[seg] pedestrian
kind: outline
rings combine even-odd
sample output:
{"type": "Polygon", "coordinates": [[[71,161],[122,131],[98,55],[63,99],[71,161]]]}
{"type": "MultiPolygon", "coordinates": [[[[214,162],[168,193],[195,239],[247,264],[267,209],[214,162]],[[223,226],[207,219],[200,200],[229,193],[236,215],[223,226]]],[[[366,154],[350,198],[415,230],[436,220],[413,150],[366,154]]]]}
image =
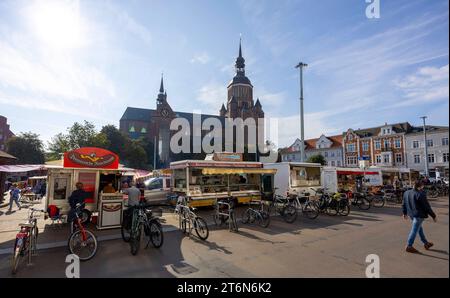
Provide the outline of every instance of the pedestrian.
{"type": "Polygon", "coordinates": [[[83,205],[88,194],[83,190],[83,185],[81,182],[77,182],[76,185],[76,190],[74,190],[68,199],[71,210],[69,211],[68,218],[68,222],[70,222],[74,220],[75,219],[75,215],[77,204],[79,204],[83,205]]]}
{"type": "Polygon", "coordinates": [[[404,193],[403,198],[403,202],[402,206],[404,219],[408,219],[408,216],[412,221],[412,226],[407,241],[406,252],[413,253],[418,253],[419,251],[413,247],[414,242],[418,232],[420,238],[423,243],[426,250],[430,249],[434,244],[426,239],[422,225],[424,220],[430,216],[432,217],[434,222],[436,222],[437,218],[430,205],[426,197],[426,193],[423,190],[424,186],[422,181],[419,180],[414,183],[414,188],[409,190],[404,193]]]}
{"type": "Polygon", "coordinates": [[[20,211],[21,207],[21,206],[19,203],[20,196],[20,192],[21,192],[16,183],[14,183],[11,188],[10,191],[10,197],[9,208],[8,212],[12,212],[12,208],[13,202],[15,202],[20,211]]]}
{"type": "Polygon", "coordinates": [[[140,200],[141,196],[141,191],[136,187],[134,182],[130,182],[128,188],[123,188],[121,192],[127,195],[128,195],[128,208],[123,211],[123,216],[124,226],[127,228],[131,227],[133,212],[134,208],[139,205],[140,200]]]}

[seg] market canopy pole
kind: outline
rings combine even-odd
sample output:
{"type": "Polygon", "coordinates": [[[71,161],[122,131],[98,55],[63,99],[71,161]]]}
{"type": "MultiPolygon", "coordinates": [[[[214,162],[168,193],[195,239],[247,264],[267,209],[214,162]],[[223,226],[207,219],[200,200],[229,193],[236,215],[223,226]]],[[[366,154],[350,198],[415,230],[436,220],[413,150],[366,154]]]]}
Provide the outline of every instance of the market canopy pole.
{"type": "Polygon", "coordinates": [[[423,126],[424,144],[424,150],[425,158],[424,156],[425,168],[425,176],[428,177],[429,175],[428,157],[428,150],[426,128],[426,123],[425,123],[427,116],[421,116],[423,117],[419,117],[423,120],[423,126]]]}

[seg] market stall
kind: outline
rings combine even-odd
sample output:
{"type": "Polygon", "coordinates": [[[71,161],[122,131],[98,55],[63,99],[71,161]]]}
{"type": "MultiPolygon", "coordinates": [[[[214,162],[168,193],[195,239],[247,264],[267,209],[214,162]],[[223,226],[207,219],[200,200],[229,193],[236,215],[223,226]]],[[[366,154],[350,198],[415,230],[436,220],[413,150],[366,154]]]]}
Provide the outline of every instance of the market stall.
{"type": "Polygon", "coordinates": [[[67,214],[70,209],[68,198],[75,189],[77,181],[83,183],[83,189],[87,193],[86,204],[86,209],[90,214],[94,213],[98,216],[97,221],[97,227],[99,229],[120,227],[122,216],[122,212],[124,205],[124,196],[120,191],[123,182],[132,179],[124,174],[133,169],[130,169],[119,166],[119,159],[117,155],[107,150],[91,147],[85,147],[64,153],[63,165],[47,165],[48,173],[47,180],[48,180],[46,208],[50,205],[54,205],[59,208],[62,214],[67,214]]]}
{"type": "Polygon", "coordinates": [[[287,193],[299,195],[310,190],[308,188],[320,188],[322,184],[321,181],[321,165],[317,163],[283,162],[278,163],[268,163],[264,164],[264,168],[277,170],[275,177],[276,194],[285,196],[287,193]]]}
{"type": "Polygon", "coordinates": [[[397,167],[375,167],[373,166],[368,169],[380,171],[382,175],[383,185],[389,185],[393,186],[397,183],[404,187],[412,186],[415,180],[419,178],[419,172],[409,169],[411,168],[397,167]]]}
{"type": "Polygon", "coordinates": [[[177,195],[182,195],[190,197],[192,206],[210,206],[218,199],[230,197],[236,198],[238,203],[242,203],[261,198],[261,191],[269,192],[273,191],[273,176],[277,171],[273,169],[264,169],[262,163],[258,162],[248,162],[242,161],[242,156],[238,154],[230,154],[228,156],[221,152],[219,160],[185,160],[171,163],[173,192],[177,195]]]}
{"type": "Polygon", "coordinates": [[[362,186],[369,188],[378,187],[382,185],[382,180],[381,171],[374,169],[343,168],[335,167],[324,167],[322,173],[321,177],[323,186],[330,192],[336,192],[340,190],[350,191],[356,191],[358,181],[362,182],[362,186]]]}

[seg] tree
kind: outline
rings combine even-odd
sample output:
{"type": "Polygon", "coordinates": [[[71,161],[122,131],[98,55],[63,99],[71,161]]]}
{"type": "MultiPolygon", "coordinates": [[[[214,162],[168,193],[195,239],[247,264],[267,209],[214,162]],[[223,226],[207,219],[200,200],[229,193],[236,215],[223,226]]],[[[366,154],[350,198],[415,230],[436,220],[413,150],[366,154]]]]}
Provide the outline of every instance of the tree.
{"type": "Polygon", "coordinates": [[[320,154],[315,154],[317,155],[311,155],[308,159],[307,161],[311,163],[318,163],[322,165],[326,165],[327,163],[326,159],[320,154]]]}
{"type": "Polygon", "coordinates": [[[144,169],[148,168],[147,159],[147,154],[145,150],[142,145],[140,140],[130,140],[126,147],[123,158],[126,165],[133,168],[137,168],[144,169]]]}
{"type": "Polygon", "coordinates": [[[11,138],[7,141],[6,148],[8,153],[18,158],[19,163],[24,164],[42,164],[45,162],[43,142],[39,139],[39,135],[29,132],[25,132],[11,138]]]}

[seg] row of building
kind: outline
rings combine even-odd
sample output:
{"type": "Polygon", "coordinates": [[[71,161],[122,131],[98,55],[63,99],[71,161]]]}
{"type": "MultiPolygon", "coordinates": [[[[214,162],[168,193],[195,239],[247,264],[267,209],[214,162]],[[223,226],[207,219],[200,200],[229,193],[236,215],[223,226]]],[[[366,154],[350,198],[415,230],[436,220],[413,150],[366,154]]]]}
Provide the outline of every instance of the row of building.
{"type": "MultiPolygon", "coordinates": [[[[426,125],[428,156],[425,156],[425,140],[423,132],[423,126],[416,127],[407,122],[402,123],[390,124],[386,123],[382,126],[364,129],[349,129],[340,135],[328,136],[322,135],[318,138],[305,140],[305,152],[306,158],[319,154],[325,158],[328,166],[359,167],[359,160],[368,160],[371,166],[407,168],[422,172],[425,168],[425,160],[428,160],[429,169],[432,176],[437,172],[448,177],[449,161],[449,127],[426,125]]],[[[298,138],[291,146],[280,150],[282,161],[300,161],[300,148],[301,142],[298,138]]]]}

